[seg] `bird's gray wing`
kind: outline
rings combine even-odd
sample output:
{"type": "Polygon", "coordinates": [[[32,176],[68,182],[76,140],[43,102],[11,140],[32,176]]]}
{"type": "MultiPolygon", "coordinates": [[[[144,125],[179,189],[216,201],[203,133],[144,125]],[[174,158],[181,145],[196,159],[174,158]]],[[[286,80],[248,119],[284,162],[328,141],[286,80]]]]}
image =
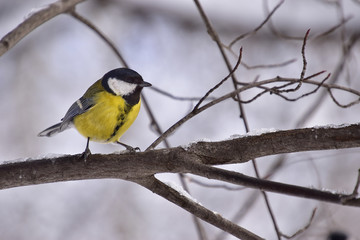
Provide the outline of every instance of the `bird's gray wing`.
{"type": "Polygon", "coordinates": [[[73,103],[65,115],[61,120],[62,121],[61,124],[60,128],[63,129],[63,128],[67,128],[75,116],[79,115],[87,111],[93,106],[96,104],[92,98],[86,98],[82,97],[73,103]]]}

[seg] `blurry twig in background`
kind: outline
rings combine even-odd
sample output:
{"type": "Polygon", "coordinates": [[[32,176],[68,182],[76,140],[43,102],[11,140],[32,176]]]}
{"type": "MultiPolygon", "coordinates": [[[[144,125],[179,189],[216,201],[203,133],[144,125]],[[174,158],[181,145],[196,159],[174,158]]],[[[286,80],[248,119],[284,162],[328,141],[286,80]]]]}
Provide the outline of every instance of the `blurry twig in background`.
{"type": "Polygon", "coordinates": [[[120,52],[111,40],[107,37],[106,37],[104,33],[88,20],[82,16],[78,14],[75,10],[75,8],[74,8],[68,13],[76,19],[84,24],[94,31],[102,40],[106,42],[106,43],[112,50],[119,59],[119,60],[123,66],[128,68],[129,66],[125,60],[120,52]]]}
{"type": "Polygon", "coordinates": [[[351,16],[349,17],[348,17],[342,20],[341,21],[340,23],[332,27],[328,30],[324,31],[325,32],[321,33],[314,37],[313,38],[312,40],[317,40],[321,38],[325,37],[330,34],[332,33],[344,25],[350,20],[354,17],[351,16]]]}
{"type": "Polygon", "coordinates": [[[358,99],[351,102],[347,104],[341,104],[335,97],[332,92],[330,88],[328,88],[328,92],[331,98],[336,105],[342,108],[347,108],[357,104],[360,102],[360,98],[358,98],[358,99]]]}
{"type": "Polygon", "coordinates": [[[283,67],[295,62],[296,62],[296,59],[291,59],[286,61],[285,61],[281,63],[269,64],[265,64],[255,65],[251,66],[247,64],[242,61],[241,65],[245,67],[245,68],[249,70],[263,68],[272,68],[283,67]]]}
{"type": "MultiPolygon", "coordinates": [[[[160,89],[154,86],[153,85],[150,89],[163,95],[175,100],[184,101],[198,101],[202,98],[200,97],[186,97],[176,96],[166,91],[160,89]]],[[[208,97],[206,100],[210,101],[215,99],[215,97],[208,97]]]]}
{"type": "Polygon", "coordinates": [[[311,226],[311,222],[312,223],[316,213],[317,209],[315,209],[317,208],[313,209],[312,213],[308,222],[304,227],[300,229],[290,236],[285,234],[281,233],[281,236],[285,237],[287,239],[292,239],[305,231],[311,226]]]}
{"type": "Polygon", "coordinates": [[[243,39],[246,37],[249,37],[255,34],[269,21],[272,16],[276,11],[284,2],[284,0],[281,0],[273,9],[267,16],[263,22],[257,27],[253,30],[243,34],[237,37],[233,40],[232,40],[228,46],[226,46],[227,50],[228,48],[230,51],[234,44],[243,39]]]}
{"type": "MultiPolygon", "coordinates": [[[[269,18],[268,21],[268,26],[274,36],[276,36],[280,38],[294,40],[303,40],[303,37],[299,37],[289,36],[279,32],[275,27],[271,18],[269,18]]],[[[270,12],[268,4],[268,0],[263,0],[263,7],[266,14],[270,14],[270,12]]]]}

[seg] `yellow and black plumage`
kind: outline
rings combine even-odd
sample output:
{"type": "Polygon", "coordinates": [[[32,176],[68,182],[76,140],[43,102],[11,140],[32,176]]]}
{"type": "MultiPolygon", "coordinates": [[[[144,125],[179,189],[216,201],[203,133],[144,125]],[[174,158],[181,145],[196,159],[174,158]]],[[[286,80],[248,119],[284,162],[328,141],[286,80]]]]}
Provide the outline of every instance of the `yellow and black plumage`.
{"type": "Polygon", "coordinates": [[[52,136],[57,133],[61,132],[73,126],[78,130],[78,132],[87,138],[87,145],[84,153],[86,157],[90,152],[88,146],[90,140],[99,142],[108,143],[116,142],[124,146],[128,149],[132,147],[119,142],[119,139],[125,131],[129,128],[136,118],[139,112],[141,103],[140,95],[143,88],[151,86],[151,84],[144,81],[140,75],[133,70],[126,68],[117,68],[105,74],[101,79],[97,81],[87,90],[83,96],[74,103],[72,105],[67,112],[61,122],[50,127],[39,133],[38,136],[52,136]]]}

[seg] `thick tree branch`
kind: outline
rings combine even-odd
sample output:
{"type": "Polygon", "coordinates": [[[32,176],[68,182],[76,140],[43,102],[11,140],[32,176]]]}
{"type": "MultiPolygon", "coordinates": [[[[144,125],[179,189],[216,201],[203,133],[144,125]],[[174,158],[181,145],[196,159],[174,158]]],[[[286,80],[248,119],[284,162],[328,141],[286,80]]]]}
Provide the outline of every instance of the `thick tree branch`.
{"type": "Polygon", "coordinates": [[[250,159],[255,158],[283,153],[291,153],[305,151],[323,150],[347,148],[360,147],[360,124],[353,124],[351,125],[321,127],[298,129],[283,131],[279,131],[271,132],[255,136],[247,136],[219,142],[199,142],[189,147],[189,151],[193,152],[202,157],[203,163],[212,165],[247,162],[250,159]]]}
{"type": "MultiPolygon", "coordinates": [[[[236,97],[237,93],[243,92],[253,88],[263,88],[267,89],[262,92],[262,94],[269,92],[278,92],[280,88],[282,88],[298,83],[299,79],[289,78],[276,77],[276,78],[254,82],[252,83],[238,82],[239,85],[242,85],[242,87],[237,89],[234,91],[226,94],[196,109],[195,108],[189,113],[185,116],[179,120],[170,127],[151,144],[146,150],[153,149],[171,134],[178,128],[186,122],[198,114],[215,105],[227,99],[236,97]],[[282,82],[288,82],[283,85],[270,88],[264,87],[265,85],[275,83],[279,83],[282,82]]],[[[301,82],[305,83],[323,87],[329,89],[336,89],[351,93],[358,97],[360,96],[360,92],[350,88],[348,88],[333,84],[327,84],[323,82],[328,79],[329,75],[326,76],[321,82],[317,82],[312,80],[311,79],[324,73],[324,71],[322,71],[305,78],[301,82]]],[[[317,88],[312,91],[304,94],[297,98],[291,99],[286,97],[286,100],[293,101],[297,100],[312,93],[316,92],[319,89],[317,88]]],[[[255,96],[253,100],[255,100],[257,96],[255,96]]],[[[283,97],[285,96],[279,95],[283,97]]]]}
{"type": "Polygon", "coordinates": [[[19,42],[23,38],[28,34],[41,25],[47,21],[51,19],[60,14],[65,13],[71,9],[78,4],[85,0],[60,0],[51,4],[32,14],[25,20],[14,29],[4,36],[0,41],[0,56],[1,56],[19,42]]]}
{"type": "Polygon", "coordinates": [[[53,158],[36,159],[10,163],[0,164],[0,189],[30,185],[73,180],[111,178],[128,180],[139,184],[179,206],[205,221],[241,239],[261,239],[260,237],[244,229],[210,210],[178,191],[156,179],[154,175],[158,173],[189,173],[208,178],[267,191],[339,204],[360,207],[360,200],[357,196],[358,181],[353,193],[346,195],[297,186],[250,177],[239,173],[210,166],[220,164],[245,162],[256,157],[284,153],[314,150],[360,147],[360,124],[344,126],[301,129],[266,133],[254,136],[246,136],[219,142],[197,142],[186,148],[181,147],[148,151],[139,153],[101,155],[97,154],[89,156],[86,162],[78,155],[70,155],[53,158]]]}
{"type": "Polygon", "coordinates": [[[356,206],[360,206],[360,199],[348,199],[343,195],[263,180],[250,177],[234,172],[212,167],[214,165],[245,162],[258,157],[283,153],[288,153],[306,151],[360,147],[360,124],[333,127],[311,128],[272,132],[254,136],[245,136],[229,140],[217,142],[197,142],[186,148],[179,147],[175,148],[155,150],[133,154],[90,155],[86,163],[77,155],[70,155],[53,158],[48,158],[11,163],[0,164],[0,189],[37,184],[64,181],[87,179],[114,178],[133,181],[151,176],[158,173],[190,173],[235,184],[263,190],[335,203],[356,206]]]}

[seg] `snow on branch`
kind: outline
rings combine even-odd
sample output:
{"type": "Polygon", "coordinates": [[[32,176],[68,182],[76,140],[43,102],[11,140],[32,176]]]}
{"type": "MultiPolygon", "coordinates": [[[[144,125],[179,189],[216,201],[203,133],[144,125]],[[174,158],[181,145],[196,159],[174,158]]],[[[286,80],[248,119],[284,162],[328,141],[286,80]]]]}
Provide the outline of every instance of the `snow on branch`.
{"type": "Polygon", "coordinates": [[[219,142],[197,142],[185,147],[180,147],[147,151],[138,153],[102,155],[98,154],[90,155],[86,162],[78,155],[66,155],[53,158],[29,159],[12,163],[5,163],[0,166],[0,189],[62,181],[111,178],[128,180],[136,182],[140,179],[147,178],[159,173],[190,173],[200,176],[258,189],[308,198],[340,204],[360,206],[360,200],[352,198],[344,202],[344,195],[327,192],[263,180],[250,177],[237,173],[213,167],[212,165],[230,164],[247,162],[251,159],[269,155],[307,151],[349,148],[360,147],[360,124],[319,127],[281,131],[273,131],[255,135],[251,134],[219,142]]]}

